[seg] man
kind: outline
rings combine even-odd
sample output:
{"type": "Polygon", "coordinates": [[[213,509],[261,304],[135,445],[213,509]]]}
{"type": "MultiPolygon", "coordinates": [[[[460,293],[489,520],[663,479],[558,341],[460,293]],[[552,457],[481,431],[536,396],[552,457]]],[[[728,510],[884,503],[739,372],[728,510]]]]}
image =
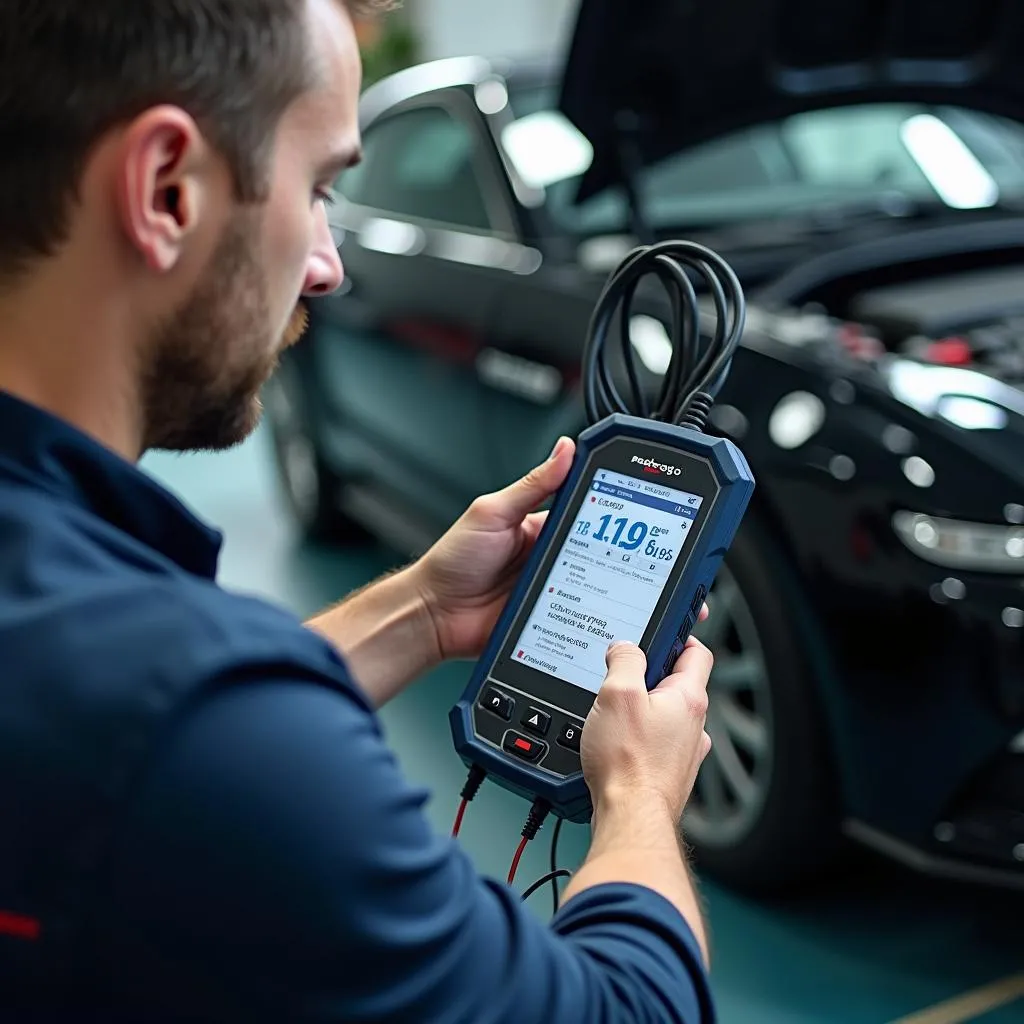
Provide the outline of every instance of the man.
{"type": "Polygon", "coordinates": [[[628,645],[609,651],[607,679],[584,730],[582,756],[595,807],[592,846],[550,926],[537,921],[508,887],[480,877],[453,841],[432,832],[420,810],[426,794],[405,781],[384,741],[374,710],[440,660],[479,654],[542,521],[534,512],[566,477],[574,448],[563,438],[546,463],[503,491],[480,498],[425,557],[304,625],[265,603],[227,594],[214,584],[219,538],[134,466],[146,449],[221,449],[245,439],[259,420],[258,394],[284,345],[302,333],[300,299],[337,289],[343,273],[327,227],[323,198],[341,170],[358,159],[359,57],[349,8],[338,0],[13,0],[0,6],[0,956],[0,1020],[484,1022],[711,1021],[702,918],[675,830],[709,741],[703,729],[711,654],[692,640],[672,676],[648,696],[642,652],[628,645]]]}

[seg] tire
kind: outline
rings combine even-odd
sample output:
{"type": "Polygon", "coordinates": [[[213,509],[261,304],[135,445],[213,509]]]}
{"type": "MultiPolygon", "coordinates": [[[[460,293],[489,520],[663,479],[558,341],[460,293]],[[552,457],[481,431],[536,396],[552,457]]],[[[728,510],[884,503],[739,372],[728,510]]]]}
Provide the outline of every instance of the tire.
{"type": "Polygon", "coordinates": [[[735,889],[756,893],[778,891],[823,872],[840,846],[838,789],[819,697],[800,640],[814,624],[797,622],[790,596],[796,580],[786,580],[786,563],[750,515],[732,545],[709,596],[710,618],[694,631],[712,650],[716,659],[709,686],[708,730],[713,746],[701,769],[682,823],[684,836],[702,873],[735,889]]]}
{"type": "Polygon", "coordinates": [[[309,404],[298,367],[293,360],[285,359],[265,386],[263,397],[277,474],[288,506],[304,540],[320,543],[347,544],[368,539],[368,533],[363,527],[342,513],[336,499],[344,480],[325,463],[308,415],[309,404]]]}

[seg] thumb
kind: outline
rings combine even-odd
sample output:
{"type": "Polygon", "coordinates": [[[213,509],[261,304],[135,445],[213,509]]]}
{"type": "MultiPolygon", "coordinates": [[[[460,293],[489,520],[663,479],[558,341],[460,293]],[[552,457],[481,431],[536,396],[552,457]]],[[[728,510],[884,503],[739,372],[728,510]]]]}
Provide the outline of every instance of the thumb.
{"type": "Polygon", "coordinates": [[[547,460],[507,487],[497,492],[493,503],[508,526],[520,523],[556,492],[568,476],[575,453],[575,444],[569,437],[560,437],[547,460]]]}
{"type": "Polygon", "coordinates": [[[635,644],[624,642],[614,642],[606,653],[606,663],[608,671],[603,688],[618,690],[641,690],[646,692],[645,674],[647,666],[647,659],[641,648],[635,644]]]}

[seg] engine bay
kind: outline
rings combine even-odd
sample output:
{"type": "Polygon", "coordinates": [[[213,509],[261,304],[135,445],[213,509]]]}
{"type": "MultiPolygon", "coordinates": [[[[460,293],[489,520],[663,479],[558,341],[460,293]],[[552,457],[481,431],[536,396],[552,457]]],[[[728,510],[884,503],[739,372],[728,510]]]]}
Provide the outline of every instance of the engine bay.
{"type": "Polygon", "coordinates": [[[981,253],[891,265],[887,267],[860,268],[853,274],[818,281],[794,302],[761,309],[754,316],[762,331],[785,344],[825,344],[833,354],[838,350],[860,361],[870,361],[892,354],[933,364],[971,368],[1016,385],[1024,385],[1024,254],[1018,251],[1010,261],[1006,252],[989,254],[988,266],[981,253]]]}
{"type": "Polygon", "coordinates": [[[1024,381],[1024,267],[1010,266],[938,277],[902,284],[886,285],[861,293],[850,304],[851,321],[872,327],[885,348],[923,361],[978,368],[1009,381],[1024,381]]]}
{"type": "Polygon", "coordinates": [[[874,325],[888,342],[919,335],[940,338],[970,330],[979,325],[1024,318],[1024,268],[1011,266],[936,277],[893,285],[883,285],[860,293],[849,305],[849,316],[856,321],[874,325]]]}

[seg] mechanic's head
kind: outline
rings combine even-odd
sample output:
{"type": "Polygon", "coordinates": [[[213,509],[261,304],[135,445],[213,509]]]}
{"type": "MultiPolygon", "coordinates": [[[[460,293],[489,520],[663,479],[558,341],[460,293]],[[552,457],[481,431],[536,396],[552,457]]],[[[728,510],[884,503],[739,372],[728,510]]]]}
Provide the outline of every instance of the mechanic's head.
{"type": "Polygon", "coordinates": [[[362,68],[351,15],[390,6],[381,0],[34,0],[0,4],[0,295],[9,343],[17,344],[12,321],[62,324],[67,337],[47,354],[48,375],[85,374],[84,353],[108,375],[111,403],[130,401],[139,448],[225,448],[247,437],[259,419],[258,393],[284,345],[298,340],[304,317],[299,297],[326,294],[341,285],[343,271],[327,222],[324,195],[343,168],[358,159],[357,107],[362,68]]]}

